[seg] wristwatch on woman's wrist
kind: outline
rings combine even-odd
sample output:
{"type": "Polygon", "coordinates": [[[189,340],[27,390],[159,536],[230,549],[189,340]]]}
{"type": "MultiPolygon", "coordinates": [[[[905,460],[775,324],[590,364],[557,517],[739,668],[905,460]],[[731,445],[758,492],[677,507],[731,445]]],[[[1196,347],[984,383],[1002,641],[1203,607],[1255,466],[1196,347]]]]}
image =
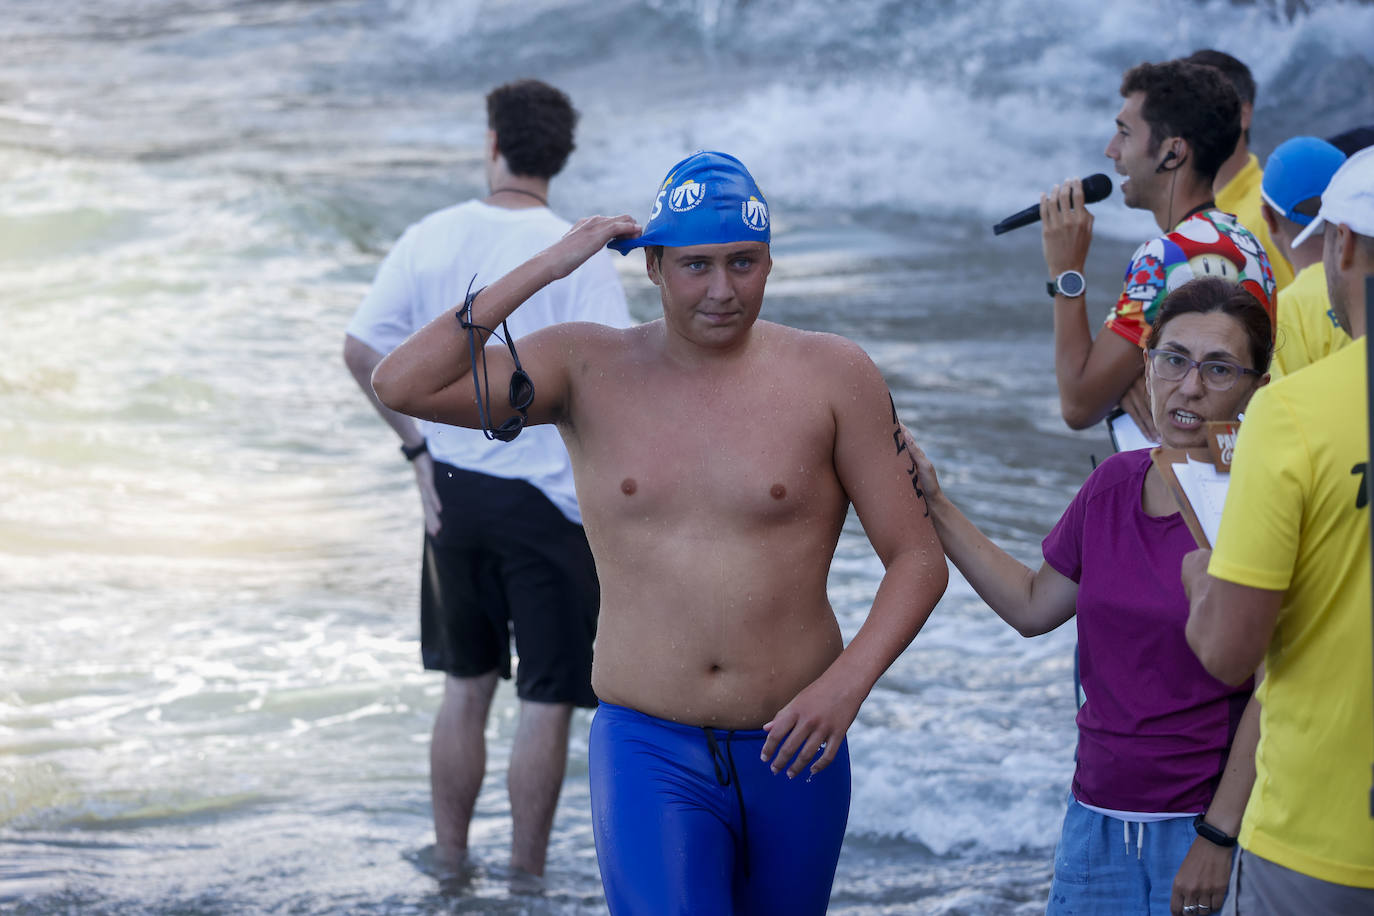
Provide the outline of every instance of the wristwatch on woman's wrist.
{"type": "Polygon", "coordinates": [[[407,461],[413,462],[418,456],[427,452],[427,441],[423,439],[414,446],[408,446],[403,443],[400,449],[407,461]]]}

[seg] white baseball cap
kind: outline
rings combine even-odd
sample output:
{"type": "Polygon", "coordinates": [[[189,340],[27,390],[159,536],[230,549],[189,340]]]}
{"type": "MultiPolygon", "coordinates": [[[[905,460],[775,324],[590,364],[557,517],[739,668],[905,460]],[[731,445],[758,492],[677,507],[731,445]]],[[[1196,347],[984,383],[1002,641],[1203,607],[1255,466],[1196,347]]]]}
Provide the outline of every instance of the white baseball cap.
{"type": "Polygon", "coordinates": [[[1297,248],[1327,223],[1348,225],[1355,233],[1363,236],[1374,237],[1374,147],[1368,147],[1350,156],[1332,177],[1321,197],[1321,206],[1317,216],[1292,243],[1292,247],[1297,248]]]}

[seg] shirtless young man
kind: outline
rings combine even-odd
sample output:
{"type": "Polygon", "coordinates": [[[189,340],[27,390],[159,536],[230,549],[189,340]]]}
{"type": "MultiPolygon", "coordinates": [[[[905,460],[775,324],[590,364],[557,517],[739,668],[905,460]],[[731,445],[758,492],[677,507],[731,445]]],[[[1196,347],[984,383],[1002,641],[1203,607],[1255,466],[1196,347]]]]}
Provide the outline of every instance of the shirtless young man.
{"type": "MultiPolygon", "coordinates": [[[[664,318],[628,330],[578,322],[553,326],[520,339],[519,359],[535,390],[524,423],[557,423],[571,455],[585,525],[601,579],[601,611],[592,682],[601,703],[591,730],[590,776],[599,862],[612,913],[824,912],[848,814],[849,781],[846,733],[876,680],[915,636],[944,590],[948,574],[884,380],[872,361],[850,340],[758,320],[771,263],[766,201],[741,163],[720,153],[697,153],[677,165],[661,186],[646,232],[629,216],[584,218],[558,242],[468,300],[473,325],[494,329],[532,293],[569,272],[613,240],[621,251],[645,245],[647,274],[660,291],[664,318]],[[846,648],[826,593],[827,573],[851,501],[886,571],[866,621],[846,648]]],[[[441,316],[387,356],[372,377],[379,399],[399,412],[458,425],[481,425],[466,334],[457,314],[441,316]]],[[[495,382],[489,423],[521,422],[505,395],[515,364],[505,347],[486,348],[487,375],[495,382]]]]}

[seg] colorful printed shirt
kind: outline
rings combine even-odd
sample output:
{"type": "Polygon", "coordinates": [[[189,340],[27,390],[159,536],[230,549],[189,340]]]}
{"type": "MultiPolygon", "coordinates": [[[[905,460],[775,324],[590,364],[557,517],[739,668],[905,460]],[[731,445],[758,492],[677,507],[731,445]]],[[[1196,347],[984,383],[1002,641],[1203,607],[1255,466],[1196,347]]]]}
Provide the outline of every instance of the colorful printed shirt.
{"type": "Polygon", "coordinates": [[[1106,327],[1139,346],[1143,346],[1150,327],[1163,300],[1170,291],[1198,276],[1220,276],[1238,282],[1256,296],[1274,318],[1275,280],[1268,258],[1260,242],[1231,215],[1216,209],[1208,209],[1189,215],[1171,232],[1147,241],[1137,249],[1125,274],[1123,291],[1106,322],[1106,327]]]}

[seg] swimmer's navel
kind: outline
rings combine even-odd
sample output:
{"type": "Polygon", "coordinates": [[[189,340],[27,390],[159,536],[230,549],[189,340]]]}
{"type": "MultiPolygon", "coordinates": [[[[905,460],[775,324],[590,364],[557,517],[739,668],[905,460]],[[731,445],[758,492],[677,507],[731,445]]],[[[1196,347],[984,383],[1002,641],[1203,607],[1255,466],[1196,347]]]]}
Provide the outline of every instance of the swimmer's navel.
{"type": "Polygon", "coordinates": [[[637,482],[632,478],[627,478],[622,481],[620,488],[621,492],[625,495],[630,496],[635,494],[637,490],[637,482]]]}
{"type": "Polygon", "coordinates": [[[775,483],[770,490],[771,497],[776,500],[781,500],[785,498],[787,493],[786,488],[782,483],[775,483]]]}

